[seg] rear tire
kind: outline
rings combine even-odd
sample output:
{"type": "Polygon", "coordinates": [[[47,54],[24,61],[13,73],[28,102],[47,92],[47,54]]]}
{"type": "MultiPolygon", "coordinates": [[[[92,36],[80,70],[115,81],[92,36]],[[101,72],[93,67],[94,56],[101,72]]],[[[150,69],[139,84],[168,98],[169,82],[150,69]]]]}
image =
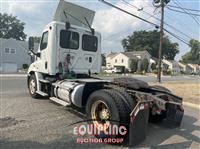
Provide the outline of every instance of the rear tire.
{"type": "Polygon", "coordinates": [[[36,78],[34,74],[32,74],[29,79],[28,86],[29,92],[32,98],[37,98],[40,96],[36,93],[37,89],[37,83],[36,78]]]}
{"type": "MultiPolygon", "coordinates": [[[[99,123],[104,124],[108,122],[113,126],[115,123],[118,127],[118,129],[121,125],[126,126],[128,126],[129,122],[129,112],[123,100],[116,92],[116,91],[112,89],[106,90],[107,89],[104,89],[96,91],[95,92],[91,94],[87,102],[86,107],[86,114],[89,120],[90,119],[97,119],[96,121],[90,121],[90,123],[98,126],[99,123]],[[102,117],[97,113],[103,113],[104,107],[103,110],[97,108],[94,110],[95,105],[97,105],[97,103],[104,104],[107,109],[109,116],[104,118],[102,119],[102,117]],[[100,119],[102,120],[98,121],[98,119],[100,119]]],[[[100,135],[95,135],[95,137],[100,138],[114,138],[118,135],[108,135],[104,134],[104,131],[100,131],[100,135]]]]}

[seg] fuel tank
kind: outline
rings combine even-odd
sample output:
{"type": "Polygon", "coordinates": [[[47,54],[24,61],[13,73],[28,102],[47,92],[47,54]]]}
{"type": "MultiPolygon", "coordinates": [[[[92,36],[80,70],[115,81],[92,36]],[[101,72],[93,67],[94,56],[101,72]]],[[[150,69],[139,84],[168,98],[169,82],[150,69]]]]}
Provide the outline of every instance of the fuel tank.
{"type": "Polygon", "coordinates": [[[59,81],[53,84],[54,86],[54,94],[57,98],[67,102],[70,103],[71,103],[79,107],[81,107],[82,101],[82,95],[85,84],[83,83],[72,82],[67,80],[61,80],[63,81],[59,81]]]}

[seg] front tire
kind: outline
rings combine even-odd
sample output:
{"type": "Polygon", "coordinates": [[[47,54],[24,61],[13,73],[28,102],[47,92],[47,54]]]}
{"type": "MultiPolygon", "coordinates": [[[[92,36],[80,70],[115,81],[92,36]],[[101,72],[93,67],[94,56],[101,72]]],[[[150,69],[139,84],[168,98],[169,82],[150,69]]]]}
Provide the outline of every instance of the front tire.
{"type": "Polygon", "coordinates": [[[40,96],[36,93],[37,89],[37,85],[36,78],[34,74],[32,74],[29,79],[28,85],[29,91],[30,94],[32,98],[37,98],[40,96]]]}
{"type": "Polygon", "coordinates": [[[105,124],[106,126],[111,124],[113,126],[114,124],[118,126],[118,128],[123,125],[124,126],[128,126],[129,122],[129,112],[123,100],[115,90],[111,89],[109,90],[104,89],[96,91],[95,92],[91,94],[88,100],[86,107],[86,114],[88,118],[93,120],[89,122],[92,124],[94,124],[94,128],[96,125],[96,128],[100,130],[100,135],[93,134],[98,138],[114,138],[118,135],[108,135],[104,134],[104,129],[106,130],[109,128],[105,126],[103,130],[101,130],[97,127],[101,124],[103,125],[105,124]]]}

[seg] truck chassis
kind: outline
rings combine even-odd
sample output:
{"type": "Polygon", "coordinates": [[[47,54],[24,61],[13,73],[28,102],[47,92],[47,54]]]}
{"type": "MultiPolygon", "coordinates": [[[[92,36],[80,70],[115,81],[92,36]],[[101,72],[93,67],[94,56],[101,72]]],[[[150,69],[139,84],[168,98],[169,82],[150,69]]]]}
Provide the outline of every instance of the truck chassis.
{"type": "MultiPolygon", "coordinates": [[[[107,123],[110,120],[119,121],[115,123],[119,126],[124,125],[129,128],[129,146],[134,146],[140,143],[145,139],[148,121],[160,121],[165,120],[165,122],[171,126],[179,127],[181,123],[184,111],[182,107],[182,98],[177,96],[173,94],[167,89],[160,86],[150,86],[145,82],[132,78],[124,77],[120,78],[116,78],[112,81],[102,80],[98,78],[91,78],[67,79],[61,80],[42,75],[35,73],[30,73],[27,78],[27,82],[30,94],[34,98],[38,98],[39,95],[49,97],[49,99],[60,104],[64,106],[70,106],[72,105],[76,107],[85,108],[88,119],[92,119],[95,125],[107,123]]],[[[113,138],[117,136],[107,136],[103,135],[94,135],[98,138],[105,137],[109,137],[113,138]]]]}

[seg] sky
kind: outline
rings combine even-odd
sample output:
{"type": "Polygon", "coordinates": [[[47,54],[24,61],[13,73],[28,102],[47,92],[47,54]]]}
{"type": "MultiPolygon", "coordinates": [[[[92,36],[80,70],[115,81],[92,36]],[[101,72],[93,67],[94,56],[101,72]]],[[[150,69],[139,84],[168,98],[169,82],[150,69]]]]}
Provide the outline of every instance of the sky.
{"type": "MultiPolygon", "coordinates": [[[[123,51],[123,48],[121,44],[121,40],[132,34],[134,31],[145,30],[149,31],[155,29],[155,27],[138,19],[128,15],[102,3],[97,0],[68,0],[68,1],[90,9],[96,12],[92,27],[96,30],[100,32],[102,36],[102,53],[119,52],[123,51]]],[[[0,13],[6,13],[11,14],[15,16],[20,20],[25,23],[25,33],[29,36],[41,36],[43,28],[50,22],[52,21],[54,14],[60,0],[0,0],[0,13]]],[[[164,27],[173,33],[183,38],[189,43],[189,39],[193,38],[200,41],[200,26],[189,15],[185,14],[178,13],[165,8],[165,12],[164,19],[167,24],[173,27],[171,28],[165,24],[164,27]],[[184,35],[177,31],[172,28],[175,28],[187,35],[184,35]]],[[[129,5],[121,0],[106,0],[109,2],[147,20],[159,25],[161,23],[155,18],[160,18],[160,8],[155,8],[152,4],[152,0],[126,0],[132,5],[129,5]],[[136,6],[138,8],[143,8],[143,11],[140,11],[132,6],[136,6]],[[152,17],[144,12],[144,11],[155,16],[152,17]]],[[[171,0],[168,5],[176,6],[177,1],[182,5],[180,6],[187,8],[200,10],[200,0],[171,0]]],[[[176,60],[180,60],[182,56],[186,53],[190,51],[190,48],[185,44],[170,35],[167,34],[172,42],[179,42],[179,48],[180,52],[175,58],[176,60]]],[[[195,18],[198,19],[200,23],[200,17],[195,18]]],[[[200,14],[199,12],[193,12],[200,14]]]]}

